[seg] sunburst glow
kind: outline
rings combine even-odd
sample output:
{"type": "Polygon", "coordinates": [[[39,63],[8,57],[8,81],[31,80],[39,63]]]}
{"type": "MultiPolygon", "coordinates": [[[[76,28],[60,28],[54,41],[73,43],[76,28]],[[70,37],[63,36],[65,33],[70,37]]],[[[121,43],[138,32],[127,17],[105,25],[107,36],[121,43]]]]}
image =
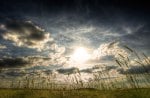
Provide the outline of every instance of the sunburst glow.
{"type": "Polygon", "coordinates": [[[88,54],[86,49],[82,47],[80,47],[76,49],[71,57],[72,60],[78,63],[85,63],[90,57],[90,55],[88,54]]]}

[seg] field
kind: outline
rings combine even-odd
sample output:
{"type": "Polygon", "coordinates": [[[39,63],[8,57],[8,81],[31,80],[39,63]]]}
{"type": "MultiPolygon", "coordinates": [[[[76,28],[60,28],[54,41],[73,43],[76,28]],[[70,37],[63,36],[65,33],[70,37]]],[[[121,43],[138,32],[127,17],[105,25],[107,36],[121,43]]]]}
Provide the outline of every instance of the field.
{"type": "Polygon", "coordinates": [[[0,98],[150,98],[150,89],[142,88],[144,89],[134,89],[118,90],[103,90],[89,89],[85,89],[69,90],[63,90],[65,91],[61,90],[62,91],[54,90],[48,90],[38,89],[40,90],[36,89],[0,89],[0,98]]]}
{"type": "MultiPolygon", "coordinates": [[[[126,57],[120,54],[118,54],[119,58],[115,59],[115,62],[117,65],[118,70],[120,70],[121,75],[117,77],[110,77],[112,76],[109,72],[109,70],[105,70],[97,71],[93,73],[93,77],[92,81],[84,82],[82,78],[82,73],[78,68],[74,74],[67,74],[65,79],[63,80],[67,83],[56,83],[53,80],[56,76],[52,74],[47,75],[47,77],[43,76],[39,73],[38,76],[30,74],[22,79],[23,80],[14,80],[14,78],[10,81],[6,81],[5,78],[1,78],[0,81],[0,98],[150,98],[150,58],[145,55],[144,52],[141,56],[135,51],[126,46],[125,46],[131,53],[136,59],[132,60],[129,56],[126,57]],[[133,65],[133,62],[130,61],[135,61],[133,65]]],[[[101,69],[100,65],[95,67],[95,68],[99,68],[101,69]]],[[[3,69],[1,69],[1,72],[3,72],[3,69]]],[[[105,67],[107,67],[106,64],[105,67]]]]}

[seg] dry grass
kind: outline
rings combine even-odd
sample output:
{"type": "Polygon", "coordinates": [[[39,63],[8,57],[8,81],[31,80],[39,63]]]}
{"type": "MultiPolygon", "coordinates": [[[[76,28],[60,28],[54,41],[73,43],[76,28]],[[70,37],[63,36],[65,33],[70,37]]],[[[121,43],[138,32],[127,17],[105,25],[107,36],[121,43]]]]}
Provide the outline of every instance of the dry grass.
{"type": "MultiPolygon", "coordinates": [[[[135,51],[127,46],[124,46],[131,54],[133,56],[136,58],[135,62],[144,69],[145,69],[145,73],[136,74],[125,73],[123,77],[117,77],[113,79],[109,78],[111,77],[109,73],[101,71],[94,73],[93,72],[94,80],[87,82],[89,83],[84,83],[82,80],[81,74],[79,69],[78,68],[76,73],[72,78],[68,73],[68,78],[64,81],[71,81],[72,84],[67,85],[63,85],[55,84],[57,83],[51,81],[56,76],[51,75],[47,78],[40,77],[42,76],[40,74],[38,79],[43,78],[45,80],[43,81],[38,83],[32,79],[32,81],[30,78],[26,77],[24,81],[19,81],[15,82],[13,80],[9,88],[17,88],[15,89],[0,89],[0,98],[121,98],[150,98],[150,89],[141,89],[144,87],[150,88],[150,74],[148,70],[147,72],[147,66],[150,66],[150,59],[143,53],[142,57],[135,51]],[[143,63],[142,58],[145,59],[145,63],[143,63]],[[106,79],[101,78],[103,77],[107,77],[105,76],[109,77],[106,79]],[[138,78],[142,78],[142,86],[141,84],[141,80],[138,78]],[[34,89],[38,88],[38,90],[34,89]]],[[[119,54],[117,54],[121,57],[115,59],[115,61],[119,68],[124,68],[124,67],[128,69],[132,66],[130,62],[132,58],[128,57],[124,57],[123,55],[119,54]]],[[[138,73],[138,70],[136,70],[137,72],[138,73]]]]}

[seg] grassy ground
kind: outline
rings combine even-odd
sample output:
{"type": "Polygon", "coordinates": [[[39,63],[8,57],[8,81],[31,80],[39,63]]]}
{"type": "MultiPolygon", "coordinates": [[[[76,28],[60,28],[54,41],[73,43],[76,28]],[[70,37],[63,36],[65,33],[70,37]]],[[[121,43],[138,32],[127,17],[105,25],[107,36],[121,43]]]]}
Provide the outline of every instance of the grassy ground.
{"type": "Polygon", "coordinates": [[[150,98],[150,89],[138,89],[122,90],[104,91],[91,89],[87,89],[71,90],[60,91],[56,90],[40,90],[24,89],[0,89],[0,98],[150,98]]]}

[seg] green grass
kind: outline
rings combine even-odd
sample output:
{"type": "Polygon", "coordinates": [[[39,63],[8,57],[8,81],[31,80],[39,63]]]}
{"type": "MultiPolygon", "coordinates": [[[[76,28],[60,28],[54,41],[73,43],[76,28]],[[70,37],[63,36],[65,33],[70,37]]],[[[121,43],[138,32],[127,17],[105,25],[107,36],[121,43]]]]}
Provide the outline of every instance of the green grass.
{"type": "Polygon", "coordinates": [[[32,90],[34,89],[0,89],[0,98],[150,98],[150,89],[146,89],[147,88],[143,89],[134,89],[118,90],[102,90],[90,89],[86,89],[70,90],[61,91],[55,90],[49,90],[39,89],[41,90],[36,89],[32,90]]]}

